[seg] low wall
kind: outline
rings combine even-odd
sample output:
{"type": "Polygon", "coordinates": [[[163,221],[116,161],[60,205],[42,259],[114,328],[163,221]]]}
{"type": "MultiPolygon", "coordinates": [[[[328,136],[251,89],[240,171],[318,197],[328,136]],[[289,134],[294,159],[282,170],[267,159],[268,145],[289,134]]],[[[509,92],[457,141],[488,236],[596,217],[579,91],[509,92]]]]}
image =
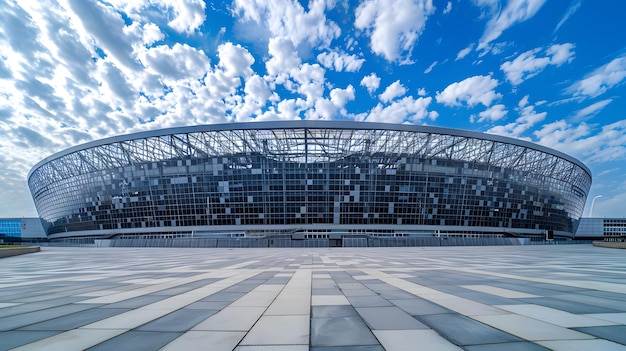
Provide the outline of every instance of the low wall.
{"type": "Polygon", "coordinates": [[[17,247],[15,248],[0,248],[0,258],[1,258],[20,255],[30,253],[38,252],[40,251],[40,247],[17,247]]]}
{"type": "Polygon", "coordinates": [[[593,245],[599,247],[611,248],[622,249],[626,249],[626,242],[609,242],[599,241],[595,241],[594,240],[593,245]]]}

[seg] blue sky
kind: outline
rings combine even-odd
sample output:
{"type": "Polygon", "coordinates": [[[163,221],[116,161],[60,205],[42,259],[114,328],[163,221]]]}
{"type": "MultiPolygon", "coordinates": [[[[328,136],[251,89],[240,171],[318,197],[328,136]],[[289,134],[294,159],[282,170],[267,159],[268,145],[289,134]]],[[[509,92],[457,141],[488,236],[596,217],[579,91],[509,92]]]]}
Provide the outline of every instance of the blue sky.
{"type": "Polygon", "coordinates": [[[623,23],[626,2],[618,0],[594,1],[495,0],[451,1],[406,0],[324,1],[236,0],[231,2],[191,0],[120,0],[0,1],[0,193],[0,217],[36,216],[26,182],[27,172],[42,158],[71,146],[104,137],[175,126],[281,119],[330,119],[404,123],[460,128],[523,139],[562,151],[584,161],[592,171],[594,180],[585,216],[595,195],[594,216],[626,217],[626,27],[623,23]]]}

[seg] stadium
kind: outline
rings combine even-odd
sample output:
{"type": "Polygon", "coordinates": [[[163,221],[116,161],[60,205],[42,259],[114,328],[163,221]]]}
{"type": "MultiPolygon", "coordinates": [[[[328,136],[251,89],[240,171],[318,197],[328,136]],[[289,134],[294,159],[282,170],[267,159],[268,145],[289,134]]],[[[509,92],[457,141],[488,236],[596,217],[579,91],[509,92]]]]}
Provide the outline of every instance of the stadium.
{"type": "Polygon", "coordinates": [[[500,136],[461,130],[424,126],[358,122],[297,120],[193,126],[150,131],[102,139],[73,147],[48,157],[35,165],[28,175],[28,184],[48,238],[52,240],[75,238],[129,240],[139,239],[196,240],[254,240],[260,246],[299,241],[312,246],[354,246],[379,245],[386,238],[403,238],[403,244],[445,239],[496,238],[572,238],[581,216],[591,183],[591,173],[583,163],[565,154],[533,143],[500,136]]]}

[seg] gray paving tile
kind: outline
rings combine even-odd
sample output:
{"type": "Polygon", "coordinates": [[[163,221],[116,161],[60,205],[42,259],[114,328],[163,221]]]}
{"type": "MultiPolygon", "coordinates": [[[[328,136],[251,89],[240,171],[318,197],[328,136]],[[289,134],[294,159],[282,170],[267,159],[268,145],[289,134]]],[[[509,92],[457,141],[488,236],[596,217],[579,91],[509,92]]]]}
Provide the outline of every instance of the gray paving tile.
{"type": "Polygon", "coordinates": [[[359,288],[361,289],[343,289],[342,288],[341,293],[347,297],[363,297],[367,296],[372,297],[378,297],[379,295],[372,291],[368,289],[364,288],[359,288]]]}
{"type": "Polygon", "coordinates": [[[626,345],[626,325],[617,325],[615,326],[593,327],[573,328],[573,329],[604,339],[616,342],[621,344],[626,345]]]}
{"type": "Polygon", "coordinates": [[[385,350],[382,346],[378,345],[369,345],[367,346],[351,346],[329,347],[312,347],[311,346],[310,351],[385,351],[385,350]]]}
{"type": "Polygon", "coordinates": [[[268,279],[264,284],[287,284],[290,278],[286,277],[275,277],[268,279]]]}
{"type": "Polygon", "coordinates": [[[351,296],[345,295],[351,304],[355,307],[389,307],[393,306],[389,301],[377,295],[371,296],[351,296]]]}
{"type": "Polygon", "coordinates": [[[191,286],[186,285],[184,286],[180,286],[172,288],[166,289],[152,293],[149,295],[156,296],[164,295],[168,296],[172,296],[180,294],[187,292],[196,288],[197,287],[191,286]]]}
{"type": "Polygon", "coordinates": [[[232,302],[240,298],[246,294],[247,293],[239,292],[228,292],[220,291],[200,300],[201,301],[208,301],[206,302],[215,301],[223,301],[232,302]]]}
{"type": "Polygon", "coordinates": [[[439,305],[424,299],[420,298],[412,298],[414,299],[388,300],[409,314],[414,316],[434,314],[445,313],[449,313],[449,310],[439,305]]]}
{"type": "Polygon", "coordinates": [[[622,312],[616,309],[597,306],[555,298],[549,297],[545,297],[541,298],[529,298],[517,299],[521,302],[535,304],[543,306],[557,309],[572,313],[579,314],[606,313],[611,313],[622,312]]]}
{"type": "Polygon", "coordinates": [[[95,305],[85,304],[73,304],[69,305],[65,305],[37,311],[1,318],[0,319],[0,331],[8,331],[47,320],[89,309],[96,307],[95,305]]]}
{"type": "Polygon", "coordinates": [[[571,294],[556,295],[555,298],[581,303],[588,305],[598,306],[621,311],[626,311],[626,304],[622,303],[626,300],[626,295],[622,295],[623,300],[617,300],[603,297],[575,294],[569,293],[571,294]]]}
{"type": "Polygon", "coordinates": [[[511,351],[549,351],[549,349],[537,344],[529,342],[510,342],[508,343],[492,344],[488,344],[468,346],[466,348],[467,351],[504,351],[502,350],[511,351]]]}
{"type": "Polygon", "coordinates": [[[343,295],[342,291],[337,288],[312,288],[312,295],[343,295]]]}
{"type": "Polygon", "coordinates": [[[191,309],[181,309],[143,325],[136,329],[140,331],[171,332],[183,332],[188,330],[211,316],[217,312],[217,310],[191,309]]]}
{"type": "Polygon", "coordinates": [[[351,346],[374,345],[380,345],[361,318],[355,317],[339,317],[337,318],[311,318],[311,330],[310,338],[312,347],[329,346],[351,346]]]}
{"type": "Polygon", "coordinates": [[[241,283],[222,290],[223,293],[247,293],[251,291],[259,285],[260,284],[241,284],[241,283]]]}
{"type": "Polygon", "coordinates": [[[145,295],[128,299],[119,302],[108,304],[101,306],[104,308],[116,308],[114,309],[120,308],[133,309],[138,308],[170,297],[166,295],[145,295]]]}
{"type": "Polygon", "coordinates": [[[78,312],[47,320],[43,322],[32,324],[20,329],[20,330],[63,331],[74,329],[124,312],[129,311],[129,309],[97,308],[93,308],[88,310],[78,312]]]}
{"type": "Polygon", "coordinates": [[[8,350],[16,347],[43,339],[59,333],[59,331],[32,331],[16,330],[14,331],[0,332],[0,351],[8,350]]]}
{"type": "Polygon", "coordinates": [[[380,293],[384,291],[396,291],[399,290],[395,287],[385,283],[379,282],[372,283],[368,283],[364,282],[363,285],[364,285],[368,288],[378,293],[380,293]]]}
{"type": "Polygon", "coordinates": [[[394,306],[392,307],[357,307],[356,310],[370,328],[378,330],[396,330],[419,329],[427,329],[426,326],[399,308],[394,306]]]}
{"type": "Polygon", "coordinates": [[[623,294],[614,292],[595,290],[584,290],[584,291],[576,292],[582,296],[591,296],[609,299],[619,301],[626,301],[626,294],[623,294]]]}
{"type": "Polygon", "coordinates": [[[344,317],[354,317],[358,318],[359,316],[353,306],[347,305],[334,305],[330,306],[312,306],[312,318],[321,318],[344,317]]]}
{"type": "Polygon", "coordinates": [[[519,338],[491,327],[459,314],[437,314],[435,315],[429,315],[421,316],[420,320],[427,325],[453,342],[458,345],[465,345],[484,344],[501,343],[517,341],[521,341],[519,338]]]}
{"type": "Polygon", "coordinates": [[[154,351],[159,349],[181,335],[183,333],[160,332],[129,331],[95,346],[87,349],[89,351],[115,351],[132,349],[134,351],[154,351]]]}
{"type": "Polygon", "coordinates": [[[492,305],[502,305],[521,304],[526,303],[517,299],[507,298],[486,293],[474,291],[467,291],[466,291],[454,294],[455,295],[485,304],[492,305]]]}
{"type": "Polygon", "coordinates": [[[184,307],[184,309],[192,309],[213,310],[220,310],[224,308],[232,302],[229,301],[199,301],[184,307]]]}
{"type": "Polygon", "coordinates": [[[339,286],[331,279],[312,279],[312,287],[315,288],[336,288],[339,286]]]}
{"type": "MultiPolygon", "coordinates": [[[[43,303],[21,304],[13,306],[8,307],[0,308],[0,318],[36,311],[64,305],[66,303],[60,303],[58,304],[54,303],[47,302],[43,303]]],[[[12,301],[6,300],[1,300],[4,304],[12,301]]]]}
{"type": "Polygon", "coordinates": [[[379,291],[379,295],[385,299],[389,300],[396,299],[412,299],[416,298],[416,296],[403,290],[397,289],[390,290],[392,289],[388,290],[384,290],[380,292],[379,291]]]}

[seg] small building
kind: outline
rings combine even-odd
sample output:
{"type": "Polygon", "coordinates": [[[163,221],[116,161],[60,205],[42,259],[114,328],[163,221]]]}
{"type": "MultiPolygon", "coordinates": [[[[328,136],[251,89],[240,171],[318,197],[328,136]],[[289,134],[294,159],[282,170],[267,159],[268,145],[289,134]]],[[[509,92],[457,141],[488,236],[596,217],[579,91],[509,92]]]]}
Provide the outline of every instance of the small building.
{"type": "Polygon", "coordinates": [[[45,232],[40,219],[35,217],[36,218],[0,218],[0,242],[36,241],[44,239],[47,239],[45,232]]]}
{"type": "Polygon", "coordinates": [[[575,237],[578,240],[602,240],[608,242],[622,242],[626,241],[626,218],[581,218],[575,237]]]}

